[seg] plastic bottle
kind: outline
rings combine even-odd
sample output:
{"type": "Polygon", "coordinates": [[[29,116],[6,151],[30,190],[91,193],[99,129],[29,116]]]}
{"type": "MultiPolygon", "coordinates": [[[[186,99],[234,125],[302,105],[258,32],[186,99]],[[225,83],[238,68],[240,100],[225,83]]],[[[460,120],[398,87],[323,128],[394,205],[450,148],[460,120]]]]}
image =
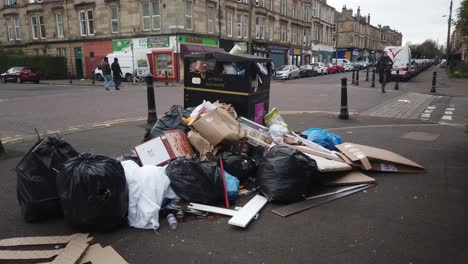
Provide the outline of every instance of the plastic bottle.
{"type": "Polygon", "coordinates": [[[177,226],[177,221],[174,215],[174,214],[171,213],[167,215],[167,220],[169,225],[172,230],[176,230],[177,226]]]}
{"type": "Polygon", "coordinates": [[[176,219],[178,223],[181,222],[183,222],[184,218],[184,212],[181,210],[179,210],[176,214],[176,219]]]}

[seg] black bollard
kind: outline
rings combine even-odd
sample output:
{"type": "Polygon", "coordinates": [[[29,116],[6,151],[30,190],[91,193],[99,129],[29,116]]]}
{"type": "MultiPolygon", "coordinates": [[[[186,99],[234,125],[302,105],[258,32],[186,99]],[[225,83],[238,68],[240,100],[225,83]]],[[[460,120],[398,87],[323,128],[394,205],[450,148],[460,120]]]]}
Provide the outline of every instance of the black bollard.
{"type": "Polygon", "coordinates": [[[396,75],[394,88],[395,90],[399,90],[399,70],[397,70],[397,75],[396,75]]]}
{"type": "Polygon", "coordinates": [[[436,93],[436,86],[437,72],[435,71],[434,70],[433,75],[432,84],[431,93],[436,93]]]}
{"type": "Polygon", "coordinates": [[[352,84],[355,84],[355,71],[353,68],[352,75],[352,84]]]}
{"type": "Polygon", "coordinates": [[[368,82],[369,80],[369,66],[366,71],[366,80],[364,81],[368,82]]]}
{"type": "Polygon", "coordinates": [[[155,99],[153,81],[153,77],[150,73],[146,76],[147,88],[147,92],[148,112],[148,118],[147,123],[150,124],[154,124],[157,120],[156,106],[155,99]]]}
{"type": "Polygon", "coordinates": [[[359,79],[360,71],[358,68],[356,75],[355,85],[359,86],[359,79]]]}
{"type": "Polygon", "coordinates": [[[68,72],[69,78],[69,83],[72,84],[72,75],[70,71],[68,72]]]}
{"type": "Polygon", "coordinates": [[[2,142],[0,138],[0,157],[4,152],[5,154],[5,150],[2,142]]]}
{"type": "Polygon", "coordinates": [[[165,72],[165,84],[167,87],[168,83],[168,74],[166,70],[165,72]]]}
{"type": "Polygon", "coordinates": [[[375,73],[376,73],[375,69],[373,69],[372,74],[371,84],[371,88],[374,88],[375,86],[375,73]]]}
{"type": "Polygon", "coordinates": [[[346,120],[350,119],[349,118],[348,108],[347,101],[347,78],[343,77],[341,80],[341,105],[339,119],[346,120]]]}

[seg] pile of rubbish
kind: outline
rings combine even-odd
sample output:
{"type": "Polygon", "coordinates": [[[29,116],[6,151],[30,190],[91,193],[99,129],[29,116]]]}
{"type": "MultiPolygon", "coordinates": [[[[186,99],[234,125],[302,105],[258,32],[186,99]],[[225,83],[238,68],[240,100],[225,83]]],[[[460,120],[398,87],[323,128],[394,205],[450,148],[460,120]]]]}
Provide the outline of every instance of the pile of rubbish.
{"type": "Polygon", "coordinates": [[[155,230],[159,228],[161,217],[167,218],[170,228],[176,229],[178,224],[192,219],[209,218],[213,213],[231,217],[227,223],[245,228],[259,213],[268,202],[283,204],[272,212],[285,217],[354,193],[375,186],[376,180],[364,174],[363,171],[393,172],[424,172],[423,167],[393,152],[358,144],[343,142],[340,136],[318,128],[311,128],[301,133],[292,131],[275,108],[265,116],[263,125],[239,116],[231,105],[215,102],[204,101],[201,105],[189,110],[175,105],[148,130],[143,141],[127,154],[117,158],[78,152],[60,137],[49,137],[39,140],[17,164],[18,200],[24,220],[31,222],[63,216],[70,225],[83,232],[101,232],[110,231],[125,223],[131,227],[155,230]],[[236,204],[245,201],[242,196],[250,196],[249,201],[241,207],[236,204]]]}

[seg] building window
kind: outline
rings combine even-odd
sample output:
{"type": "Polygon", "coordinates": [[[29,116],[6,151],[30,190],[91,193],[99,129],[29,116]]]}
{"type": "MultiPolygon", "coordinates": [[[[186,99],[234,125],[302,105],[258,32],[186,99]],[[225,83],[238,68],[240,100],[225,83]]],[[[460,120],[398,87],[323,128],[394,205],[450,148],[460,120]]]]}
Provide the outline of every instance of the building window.
{"type": "Polygon", "coordinates": [[[237,37],[240,38],[242,37],[242,15],[238,14],[237,17],[237,37]]]}
{"type": "Polygon", "coordinates": [[[269,0],[269,10],[273,10],[274,2],[274,0],[269,0]]]}
{"type": "Polygon", "coordinates": [[[6,6],[16,6],[17,2],[17,0],[4,0],[5,7],[6,6]]]}
{"type": "Polygon", "coordinates": [[[275,20],[271,19],[269,21],[269,31],[268,29],[269,40],[272,41],[274,36],[274,21],[275,20]]]}
{"type": "Polygon", "coordinates": [[[119,31],[119,20],[118,15],[119,9],[118,11],[118,6],[114,5],[109,7],[110,19],[111,33],[118,33],[119,31]]]}
{"type": "Polygon", "coordinates": [[[226,29],[227,35],[228,37],[232,37],[232,11],[227,11],[226,22],[226,29]]]}
{"type": "Polygon", "coordinates": [[[82,10],[79,12],[80,24],[80,32],[82,36],[90,35],[94,35],[94,17],[93,10],[82,10]]]}
{"type": "Polygon", "coordinates": [[[38,31],[39,31],[38,27],[38,23],[37,19],[38,20],[36,16],[32,16],[31,19],[32,38],[34,39],[38,39],[39,38],[38,35],[38,31]]]}
{"type": "Polygon", "coordinates": [[[292,16],[295,20],[297,17],[297,1],[293,1],[292,8],[292,16]]]}
{"type": "Polygon", "coordinates": [[[280,28],[280,42],[286,42],[287,40],[287,34],[286,29],[287,31],[287,27],[285,23],[281,23],[280,28]]]}
{"type": "Polygon", "coordinates": [[[287,0],[279,0],[281,1],[280,4],[280,14],[283,15],[287,15],[287,0]]]}
{"type": "Polygon", "coordinates": [[[142,14],[143,31],[156,30],[160,30],[161,26],[160,10],[159,1],[153,1],[149,2],[143,2],[142,5],[142,14]]]}
{"type": "Polygon", "coordinates": [[[243,15],[242,18],[242,28],[243,38],[248,38],[249,31],[248,30],[248,17],[247,15],[243,15]]]}
{"type": "Polygon", "coordinates": [[[43,16],[33,16],[31,17],[31,21],[32,35],[33,39],[39,39],[37,38],[45,39],[46,37],[46,31],[45,27],[44,18],[43,16]]]}
{"type": "Polygon", "coordinates": [[[291,27],[292,31],[291,29],[292,33],[292,44],[297,44],[297,39],[298,27],[294,25],[292,25],[291,27]]]}
{"type": "Polygon", "coordinates": [[[193,6],[193,2],[191,0],[187,0],[186,2],[185,9],[186,27],[186,29],[191,30],[193,29],[192,14],[193,6]]]}
{"type": "Polygon", "coordinates": [[[261,18],[260,21],[260,29],[261,39],[265,39],[266,37],[266,18],[261,18]]]}
{"type": "Polygon", "coordinates": [[[41,39],[45,39],[46,37],[46,31],[45,27],[44,18],[43,16],[39,16],[39,21],[40,37],[41,39]]]}
{"type": "Polygon", "coordinates": [[[58,56],[62,56],[66,57],[66,48],[58,48],[56,49],[57,55],[58,56]]]}
{"type": "Polygon", "coordinates": [[[63,18],[63,14],[59,13],[57,13],[56,16],[57,32],[57,37],[59,38],[63,38],[64,36],[63,18]]]}
{"type": "Polygon", "coordinates": [[[304,29],[303,32],[303,46],[308,46],[307,35],[307,29],[304,29]]]}
{"type": "Polygon", "coordinates": [[[387,35],[383,35],[383,40],[386,41],[387,41],[387,35]]]}
{"type": "Polygon", "coordinates": [[[19,22],[17,17],[13,18],[7,18],[7,26],[8,36],[8,40],[20,40],[20,33],[19,26],[19,22]]]}
{"type": "Polygon", "coordinates": [[[260,39],[260,17],[256,17],[256,38],[259,39],[260,39]]]}
{"type": "Polygon", "coordinates": [[[13,20],[15,31],[15,36],[16,40],[20,40],[21,38],[21,34],[19,22],[18,17],[14,18],[13,20]]]}
{"type": "Polygon", "coordinates": [[[210,6],[209,6],[207,10],[208,28],[208,33],[214,33],[214,27],[215,23],[214,19],[214,7],[210,6]]]}

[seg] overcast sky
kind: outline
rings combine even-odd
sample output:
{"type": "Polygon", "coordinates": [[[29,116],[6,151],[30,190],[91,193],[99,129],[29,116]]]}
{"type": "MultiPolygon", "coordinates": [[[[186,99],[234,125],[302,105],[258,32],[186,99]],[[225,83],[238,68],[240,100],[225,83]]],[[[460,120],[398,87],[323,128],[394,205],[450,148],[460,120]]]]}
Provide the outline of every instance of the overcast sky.
{"type": "MultiPolygon", "coordinates": [[[[376,26],[377,24],[387,25],[403,34],[403,46],[409,41],[414,44],[421,43],[427,39],[432,39],[439,42],[439,44],[445,44],[447,40],[448,21],[448,17],[441,17],[449,14],[450,0],[328,0],[327,3],[335,8],[340,12],[345,3],[347,8],[352,8],[355,15],[359,5],[361,8],[361,14],[367,15],[369,12],[371,16],[371,24],[376,26]]],[[[456,11],[460,4],[461,0],[454,0],[452,18],[456,18],[456,11]]]]}

